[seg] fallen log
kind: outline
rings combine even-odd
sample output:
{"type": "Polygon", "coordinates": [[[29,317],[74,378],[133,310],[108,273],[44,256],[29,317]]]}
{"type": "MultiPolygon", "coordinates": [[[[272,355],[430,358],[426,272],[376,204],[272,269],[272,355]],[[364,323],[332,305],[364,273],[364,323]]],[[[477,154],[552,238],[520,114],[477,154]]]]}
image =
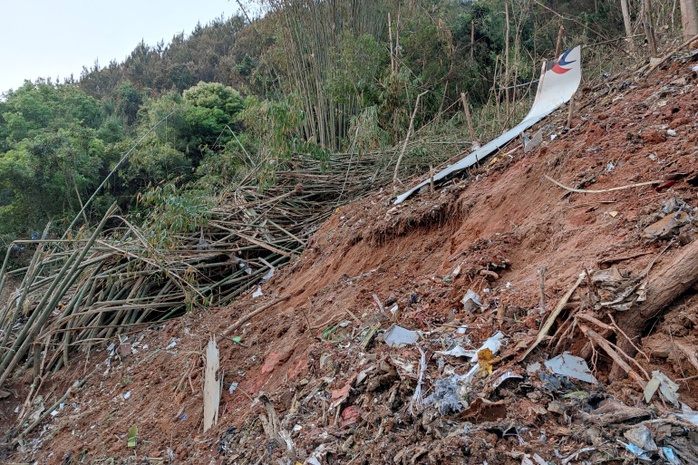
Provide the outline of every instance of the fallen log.
{"type": "MultiPolygon", "coordinates": [[[[624,312],[617,312],[617,325],[627,334],[628,338],[620,339],[618,345],[627,355],[634,356],[637,352],[631,341],[635,339],[636,343],[645,328],[664,313],[670,304],[680,297],[698,281],[698,240],[686,246],[675,255],[672,260],[664,264],[659,271],[649,277],[647,288],[646,300],[624,312]]],[[[617,379],[623,376],[624,372],[620,366],[615,363],[610,375],[610,379],[617,379]]]]}

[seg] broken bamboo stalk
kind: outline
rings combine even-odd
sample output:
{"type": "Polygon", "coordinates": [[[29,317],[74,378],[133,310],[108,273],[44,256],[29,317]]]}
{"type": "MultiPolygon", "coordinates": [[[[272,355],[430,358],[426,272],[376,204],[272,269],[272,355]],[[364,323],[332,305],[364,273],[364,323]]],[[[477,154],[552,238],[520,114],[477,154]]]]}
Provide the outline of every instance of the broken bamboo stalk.
{"type": "Polygon", "coordinates": [[[242,317],[229,327],[222,333],[224,336],[228,336],[231,332],[237,329],[245,323],[259,314],[283,301],[288,300],[291,296],[289,293],[264,305],[258,309],[242,317]]]}
{"type": "Polygon", "coordinates": [[[461,92],[460,95],[462,106],[463,106],[466,119],[466,123],[468,127],[469,134],[473,145],[477,144],[479,148],[480,144],[475,134],[468,102],[466,94],[463,92],[461,92]]]}
{"type": "Polygon", "coordinates": [[[407,133],[399,156],[394,170],[393,177],[393,182],[398,181],[398,176],[400,165],[404,156],[408,142],[413,131],[414,125],[414,121],[419,105],[420,98],[429,91],[424,91],[418,95],[416,99],[414,108],[411,116],[407,133]]]}
{"type": "Polygon", "coordinates": [[[546,336],[552,327],[555,321],[567,303],[574,292],[579,286],[585,278],[585,274],[581,273],[574,284],[561,299],[557,306],[548,318],[543,326],[540,330],[536,339],[529,349],[519,358],[519,362],[522,362],[542,341],[546,336]]]}

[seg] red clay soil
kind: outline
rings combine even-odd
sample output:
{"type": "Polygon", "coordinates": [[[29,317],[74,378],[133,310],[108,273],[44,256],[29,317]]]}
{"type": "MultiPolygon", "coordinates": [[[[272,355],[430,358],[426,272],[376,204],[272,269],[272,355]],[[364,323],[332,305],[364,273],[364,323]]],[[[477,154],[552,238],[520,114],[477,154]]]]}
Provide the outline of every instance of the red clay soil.
{"type": "MultiPolygon", "coordinates": [[[[694,58],[685,54],[672,59],[645,78],[621,77],[581,91],[571,129],[565,132],[563,111],[540,125],[551,125],[540,147],[526,154],[517,142],[461,180],[394,206],[391,199],[406,186],[392,186],[338,209],[312,239],[304,253],[262,286],[264,297],[243,296],[233,307],[204,310],[132,336],[108,350],[103,346],[94,347],[41,386],[46,409],[76,381],[87,379],[51,418],[5,452],[8,461],[46,463],[307,463],[311,464],[442,463],[635,463],[637,457],[624,448],[628,432],[646,425],[659,449],[648,453],[656,463],[696,463],[696,430],[659,392],[646,404],[640,384],[628,377],[609,378],[613,362],[600,344],[590,344],[575,316],[582,311],[595,316],[616,342],[611,311],[593,303],[603,290],[590,284],[595,271],[615,266],[624,277],[636,276],[656,259],[650,272],[668,262],[694,239],[698,186],[698,92],[694,58]],[[468,384],[453,384],[459,405],[428,401],[449,388],[447,380],[471,370],[470,360],[441,354],[456,345],[473,350],[498,331],[504,332],[503,346],[468,384]],[[214,336],[219,346],[223,390],[217,425],[203,433],[203,379],[205,346],[214,336]],[[585,356],[598,385],[526,368],[565,351],[585,356]],[[556,305],[584,271],[588,274],[539,345],[525,360],[519,361],[556,305]],[[393,324],[421,333],[417,344],[390,348],[384,341],[385,331],[393,324]],[[225,337],[224,332],[234,321],[276,298],[291,295],[225,337]],[[555,185],[545,175],[573,188],[600,190],[657,180],[657,184],[599,193],[573,193],[555,185]],[[680,227],[645,231],[648,226],[677,211],[688,214],[680,227]],[[460,301],[469,289],[479,294],[484,305],[466,310],[460,301]],[[136,447],[127,447],[128,430],[138,426],[136,447]],[[664,446],[676,452],[678,462],[664,462],[664,446]]],[[[645,383],[658,370],[679,384],[679,402],[698,410],[697,353],[698,298],[691,289],[648,325],[635,343],[641,351],[629,364],[645,383]]],[[[13,425],[30,386],[16,378],[9,397],[0,401],[0,424],[13,425]]],[[[605,329],[585,322],[599,334],[605,329]]]]}

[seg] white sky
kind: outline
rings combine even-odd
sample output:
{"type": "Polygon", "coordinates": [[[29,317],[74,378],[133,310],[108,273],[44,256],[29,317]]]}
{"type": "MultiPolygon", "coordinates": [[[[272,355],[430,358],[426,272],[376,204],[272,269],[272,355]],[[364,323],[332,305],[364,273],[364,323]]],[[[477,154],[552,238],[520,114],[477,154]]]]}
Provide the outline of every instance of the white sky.
{"type": "Polygon", "coordinates": [[[59,76],[61,82],[72,73],[77,80],[84,66],[91,68],[97,59],[102,67],[107,66],[111,60],[123,61],[142,39],[151,47],[163,39],[166,45],[176,33],[184,32],[188,36],[199,21],[203,25],[222,15],[227,18],[238,12],[237,1],[225,0],[25,0],[0,0],[0,94],[19,87],[27,80],[35,81],[38,77],[55,79],[59,76]]]}

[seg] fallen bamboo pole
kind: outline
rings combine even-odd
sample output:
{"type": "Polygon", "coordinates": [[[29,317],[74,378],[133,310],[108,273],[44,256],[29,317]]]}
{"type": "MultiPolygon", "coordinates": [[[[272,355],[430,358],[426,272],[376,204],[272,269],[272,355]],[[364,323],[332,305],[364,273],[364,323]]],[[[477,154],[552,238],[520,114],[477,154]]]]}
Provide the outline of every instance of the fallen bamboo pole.
{"type": "Polygon", "coordinates": [[[224,336],[228,336],[232,331],[234,331],[251,319],[268,309],[288,299],[292,296],[289,293],[264,305],[258,309],[242,317],[229,327],[222,333],[224,336]]]}

